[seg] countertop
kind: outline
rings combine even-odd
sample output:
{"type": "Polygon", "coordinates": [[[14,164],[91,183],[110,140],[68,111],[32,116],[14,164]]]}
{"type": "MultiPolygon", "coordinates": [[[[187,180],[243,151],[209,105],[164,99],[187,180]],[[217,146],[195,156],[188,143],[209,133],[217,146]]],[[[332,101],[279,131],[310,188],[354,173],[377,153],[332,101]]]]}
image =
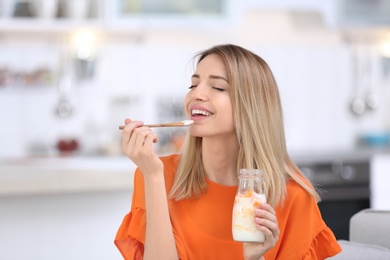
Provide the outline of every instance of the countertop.
{"type": "Polygon", "coordinates": [[[298,164],[311,164],[328,163],[337,160],[348,162],[366,161],[370,161],[374,156],[384,154],[390,154],[390,147],[379,147],[375,148],[361,147],[363,148],[349,149],[339,149],[329,150],[307,151],[295,151],[289,153],[293,161],[298,164]]]}
{"type": "Polygon", "coordinates": [[[120,156],[98,156],[94,157],[49,157],[25,158],[10,160],[4,160],[0,161],[0,196],[24,195],[37,194],[64,193],[69,193],[95,191],[108,191],[132,189],[133,177],[135,166],[128,158],[120,156]]]}
{"type": "MultiPolygon", "coordinates": [[[[78,192],[99,191],[133,190],[133,175],[136,167],[132,161],[124,156],[65,156],[63,157],[32,157],[9,160],[0,160],[0,196],[28,195],[33,194],[72,193],[78,192]]],[[[379,158],[390,158],[390,153],[388,149],[384,150],[360,149],[359,150],[306,152],[290,153],[293,160],[298,164],[306,164],[324,162],[328,162],[334,160],[372,160],[374,157],[383,156],[379,158]]],[[[381,166],[381,172],[387,172],[387,166],[384,171],[381,166]]],[[[378,176],[375,171],[372,176],[378,176]]]]}

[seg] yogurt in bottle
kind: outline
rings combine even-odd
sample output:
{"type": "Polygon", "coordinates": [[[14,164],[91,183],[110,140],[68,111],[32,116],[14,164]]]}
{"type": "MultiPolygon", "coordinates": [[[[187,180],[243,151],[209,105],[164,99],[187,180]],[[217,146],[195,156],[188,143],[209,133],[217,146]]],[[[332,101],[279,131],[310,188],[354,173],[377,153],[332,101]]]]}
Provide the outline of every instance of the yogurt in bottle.
{"type": "Polygon", "coordinates": [[[254,209],[260,206],[261,204],[266,202],[266,197],[263,191],[263,178],[262,171],[257,169],[241,169],[239,176],[239,185],[233,208],[232,228],[233,238],[235,241],[248,242],[264,242],[265,238],[264,234],[256,227],[254,209]]]}

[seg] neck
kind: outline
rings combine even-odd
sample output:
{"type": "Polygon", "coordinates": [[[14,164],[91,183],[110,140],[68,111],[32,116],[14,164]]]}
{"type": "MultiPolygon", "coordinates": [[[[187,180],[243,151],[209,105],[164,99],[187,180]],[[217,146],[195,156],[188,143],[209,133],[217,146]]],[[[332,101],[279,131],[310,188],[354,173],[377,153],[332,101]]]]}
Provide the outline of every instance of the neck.
{"type": "Polygon", "coordinates": [[[234,186],[238,184],[237,171],[237,160],[239,148],[237,138],[225,138],[221,139],[205,138],[204,136],[202,143],[202,155],[204,168],[207,178],[212,181],[222,185],[230,186],[234,186]]]}

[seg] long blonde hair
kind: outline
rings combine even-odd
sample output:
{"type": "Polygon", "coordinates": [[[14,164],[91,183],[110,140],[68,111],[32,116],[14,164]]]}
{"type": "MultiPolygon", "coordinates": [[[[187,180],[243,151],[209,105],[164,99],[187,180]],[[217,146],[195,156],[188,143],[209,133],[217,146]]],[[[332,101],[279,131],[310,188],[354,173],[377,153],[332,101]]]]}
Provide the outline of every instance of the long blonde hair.
{"type": "MultiPolygon", "coordinates": [[[[229,84],[236,132],[240,147],[238,155],[237,172],[241,168],[255,168],[262,169],[264,173],[264,184],[268,202],[273,206],[284,199],[286,191],[286,183],[289,178],[293,179],[319,202],[319,197],[314,188],[290,158],[287,152],[284,130],[282,108],[277,84],[269,67],[265,61],[257,55],[246,49],[235,45],[229,44],[225,45],[218,45],[196,54],[197,64],[209,54],[218,54],[222,59],[226,68],[229,84]]],[[[202,161],[202,138],[188,135],[185,141],[174,183],[169,197],[177,200],[200,196],[207,188],[202,161]]]]}

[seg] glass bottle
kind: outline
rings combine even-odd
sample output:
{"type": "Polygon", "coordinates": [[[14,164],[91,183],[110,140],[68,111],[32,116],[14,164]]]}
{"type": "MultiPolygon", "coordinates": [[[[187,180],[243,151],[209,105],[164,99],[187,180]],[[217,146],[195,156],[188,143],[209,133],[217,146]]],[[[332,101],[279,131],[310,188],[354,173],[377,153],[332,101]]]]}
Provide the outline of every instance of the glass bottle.
{"type": "Polygon", "coordinates": [[[239,184],[233,208],[232,227],[233,238],[235,241],[248,242],[264,242],[265,238],[263,233],[256,227],[254,209],[260,206],[261,204],[266,202],[263,186],[263,172],[258,169],[240,169],[239,176],[239,184]]]}

